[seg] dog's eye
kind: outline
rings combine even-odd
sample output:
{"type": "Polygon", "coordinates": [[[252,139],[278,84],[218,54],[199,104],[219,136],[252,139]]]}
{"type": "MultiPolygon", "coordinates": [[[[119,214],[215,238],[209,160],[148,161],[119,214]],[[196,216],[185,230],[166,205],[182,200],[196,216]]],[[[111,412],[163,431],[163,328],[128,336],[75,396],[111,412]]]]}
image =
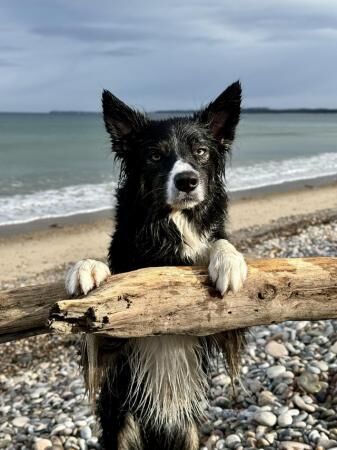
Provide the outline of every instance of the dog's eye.
{"type": "Polygon", "coordinates": [[[157,162],[161,160],[161,154],[157,152],[153,152],[150,156],[151,160],[155,162],[157,162]]]}
{"type": "Polygon", "coordinates": [[[205,155],[207,153],[207,149],[205,148],[199,147],[194,150],[194,153],[195,155],[200,157],[205,155]]]}

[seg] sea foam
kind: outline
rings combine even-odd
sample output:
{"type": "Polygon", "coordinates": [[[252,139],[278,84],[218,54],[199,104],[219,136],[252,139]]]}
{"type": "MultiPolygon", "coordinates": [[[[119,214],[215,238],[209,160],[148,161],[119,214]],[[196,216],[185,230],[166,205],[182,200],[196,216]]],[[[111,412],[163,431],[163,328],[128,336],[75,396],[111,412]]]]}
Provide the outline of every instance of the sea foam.
{"type": "MultiPolygon", "coordinates": [[[[25,195],[0,196],[0,225],[7,225],[25,223],[40,219],[63,217],[84,213],[95,212],[113,208],[115,204],[114,194],[117,182],[112,180],[108,182],[93,184],[81,184],[50,190],[41,190],[25,195]]],[[[306,158],[301,157],[279,161],[271,161],[244,166],[229,168],[227,172],[227,186],[232,192],[281,184],[289,182],[323,177],[337,174],[337,153],[322,153],[322,154],[306,158]]]]}

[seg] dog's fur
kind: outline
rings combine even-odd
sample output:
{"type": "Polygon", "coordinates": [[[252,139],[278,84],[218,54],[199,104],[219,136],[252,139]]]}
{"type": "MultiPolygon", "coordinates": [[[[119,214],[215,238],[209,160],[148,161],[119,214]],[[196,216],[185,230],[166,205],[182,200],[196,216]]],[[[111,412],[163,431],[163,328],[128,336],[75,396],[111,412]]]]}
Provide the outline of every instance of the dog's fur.
{"type": "MultiPolygon", "coordinates": [[[[247,274],[247,267],[241,254],[228,242],[225,230],[227,210],[227,196],[224,183],[225,162],[234,138],[240,114],[241,86],[238,81],[225,90],[213,103],[190,118],[178,118],[156,121],[130,108],[107,91],[103,91],[103,111],[106,128],[111,138],[112,149],[122,166],[117,192],[116,227],[109,250],[108,265],[92,260],[79,261],[67,275],[66,284],[69,294],[86,293],[104,280],[110,272],[118,273],[151,266],[209,264],[209,276],[222,296],[228,289],[239,290],[247,274]]],[[[99,392],[97,408],[102,430],[102,444],[106,450],[195,450],[199,447],[197,426],[202,416],[201,405],[206,396],[208,357],[213,348],[220,347],[226,356],[228,368],[232,375],[236,375],[240,350],[243,342],[242,334],[237,331],[206,338],[187,336],[160,336],[138,339],[118,340],[87,336],[83,357],[83,362],[88,389],[94,397],[99,392]]]]}

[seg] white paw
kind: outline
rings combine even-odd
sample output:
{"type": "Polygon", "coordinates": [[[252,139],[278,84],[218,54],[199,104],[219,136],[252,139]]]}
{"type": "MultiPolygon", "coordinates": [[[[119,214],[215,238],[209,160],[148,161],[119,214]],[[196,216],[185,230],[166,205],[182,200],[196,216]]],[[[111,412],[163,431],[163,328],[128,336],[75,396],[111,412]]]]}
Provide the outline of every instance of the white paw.
{"type": "Polygon", "coordinates": [[[210,263],[208,268],[210,277],[216,288],[223,296],[229,289],[236,293],[242,286],[247,277],[248,271],[247,265],[242,254],[236,250],[234,246],[225,239],[220,239],[213,244],[210,253],[210,263]]]}
{"type": "Polygon", "coordinates": [[[107,265],[102,262],[96,260],[88,259],[78,261],[72,268],[70,268],[66,275],[65,286],[66,290],[69,295],[78,295],[82,294],[86,295],[89,291],[100,285],[110,275],[110,271],[107,265]]]}

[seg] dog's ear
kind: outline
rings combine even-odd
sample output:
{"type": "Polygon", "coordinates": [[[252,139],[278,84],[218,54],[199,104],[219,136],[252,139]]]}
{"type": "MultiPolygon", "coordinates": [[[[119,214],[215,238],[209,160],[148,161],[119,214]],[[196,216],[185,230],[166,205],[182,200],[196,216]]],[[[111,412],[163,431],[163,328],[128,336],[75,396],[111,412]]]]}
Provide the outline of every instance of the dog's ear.
{"type": "Polygon", "coordinates": [[[197,118],[208,125],[214,138],[223,144],[234,139],[235,135],[235,130],[240,118],[241,106],[241,98],[242,92],[239,80],[231,85],[203,110],[198,113],[197,118]]]}
{"type": "Polygon", "coordinates": [[[111,137],[114,151],[118,152],[119,144],[146,124],[146,118],[144,115],[128,106],[112,94],[107,90],[103,90],[102,99],[103,115],[106,128],[111,137]]]}

